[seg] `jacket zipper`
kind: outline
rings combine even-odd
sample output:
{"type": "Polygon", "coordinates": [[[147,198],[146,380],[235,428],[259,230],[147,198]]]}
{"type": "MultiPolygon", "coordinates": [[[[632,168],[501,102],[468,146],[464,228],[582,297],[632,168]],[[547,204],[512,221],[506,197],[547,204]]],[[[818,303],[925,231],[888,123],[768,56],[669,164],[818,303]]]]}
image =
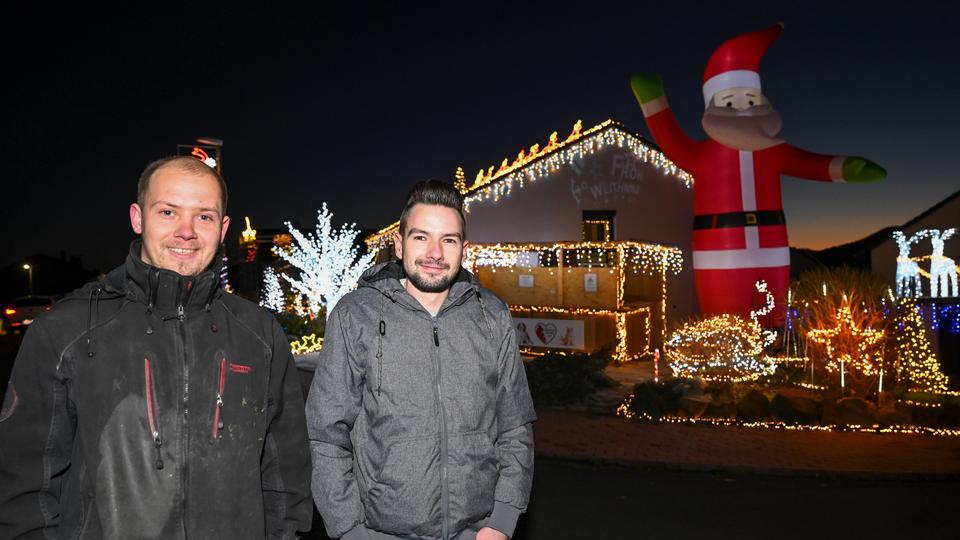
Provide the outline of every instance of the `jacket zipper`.
{"type": "Polygon", "coordinates": [[[164,466],[161,453],[162,441],[159,426],[158,412],[156,394],[153,375],[149,359],[145,357],[144,360],[145,385],[145,397],[147,412],[148,425],[154,444],[156,452],[156,460],[155,465],[158,470],[162,470],[164,466]]]}
{"type": "Polygon", "coordinates": [[[213,438],[216,439],[220,438],[220,431],[224,428],[224,423],[222,418],[223,400],[222,398],[225,384],[226,360],[223,356],[220,363],[219,384],[216,399],[215,412],[213,430],[213,438]]]}
{"type": "MultiPolygon", "coordinates": [[[[186,538],[188,530],[186,525],[187,507],[188,496],[186,490],[189,471],[188,462],[189,457],[187,451],[190,446],[189,437],[189,420],[188,407],[189,385],[189,374],[186,356],[186,349],[185,344],[186,340],[184,324],[185,314],[184,306],[185,300],[182,286],[178,286],[176,302],[177,306],[177,331],[176,335],[179,339],[176,345],[179,349],[178,353],[181,361],[183,377],[183,394],[182,398],[183,412],[181,433],[183,438],[180,454],[181,468],[180,480],[181,504],[180,513],[181,527],[186,538]]],[[[191,290],[192,280],[187,282],[187,298],[191,290]]]]}
{"type": "Polygon", "coordinates": [[[436,371],[436,390],[441,432],[440,446],[441,456],[440,464],[441,480],[442,539],[447,540],[449,532],[448,527],[449,503],[447,470],[448,448],[446,417],[442,399],[441,372],[441,361],[439,353],[439,336],[436,318],[434,318],[433,333],[433,340],[435,345],[436,371]]]}

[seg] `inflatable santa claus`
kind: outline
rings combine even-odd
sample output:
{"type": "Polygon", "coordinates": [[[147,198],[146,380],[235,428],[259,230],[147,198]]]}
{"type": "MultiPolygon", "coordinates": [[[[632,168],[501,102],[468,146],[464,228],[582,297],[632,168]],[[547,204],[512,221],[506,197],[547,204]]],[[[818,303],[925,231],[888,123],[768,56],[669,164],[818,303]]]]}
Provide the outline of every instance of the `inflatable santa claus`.
{"type": "Polygon", "coordinates": [[[780,188],[780,174],[820,181],[845,182],[865,182],[881,180],[886,174],[883,168],[864,158],[815,154],[795,147],[776,137],[781,130],[781,118],[761,91],[759,67],[762,56],[784,27],[779,24],[766,29],[738,36],[722,44],[709,59],[703,78],[704,112],[702,125],[709,138],[702,141],[693,140],[683,132],[668,104],[660,77],[656,75],[633,75],[631,86],[654,138],[667,157],[694,177],[693,263],[697,293],[702,313],[706,315],[732,313],[747,317],[756,306],[754,283],[764,279],[777,300],[778,309],[763,321],[768,326],[782,321],[784,303],[790,280],[790,254],[780,188]]]}

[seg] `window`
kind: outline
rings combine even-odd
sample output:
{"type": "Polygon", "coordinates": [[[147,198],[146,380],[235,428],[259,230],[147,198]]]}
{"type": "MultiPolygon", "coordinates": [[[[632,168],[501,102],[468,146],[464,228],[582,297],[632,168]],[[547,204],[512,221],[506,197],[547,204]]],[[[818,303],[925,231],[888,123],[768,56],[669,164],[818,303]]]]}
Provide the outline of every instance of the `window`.
{"type": "Polygon", "coordinates": [[[605,242],[611,241],[615,238],[614,227],[614,219],[617,212],[606,210],[584,210],[582,216],[582,238],[584,241],[605,242]]]}

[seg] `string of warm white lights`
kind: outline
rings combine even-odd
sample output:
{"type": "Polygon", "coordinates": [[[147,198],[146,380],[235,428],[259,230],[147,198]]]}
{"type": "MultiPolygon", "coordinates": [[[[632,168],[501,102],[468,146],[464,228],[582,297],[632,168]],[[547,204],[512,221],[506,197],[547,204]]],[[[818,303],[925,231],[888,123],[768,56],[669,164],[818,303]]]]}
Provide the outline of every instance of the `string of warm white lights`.
{"type": "Polygon", "coordinates": [[[761,280],[755,286],[758,292],[766,293],[766,305],[762,308],[752,312],[750,321],[736,315],[724,314],[686,324],[672,335],[665,347],[669,360],[669,365],[677,377],[701,377],[705,380],[739,382],[751,380],[774,373],[776,362],[769,361],[769,357],[761,357],[762,351],[776,339],[776,332],[764,331],[757,319],[774,309],[774,300],[765,281],[761,280]]]}
{"type": "MultiPolygon", "coordinates": [[[[480,172],[472,185],[464,191],[465,211],[469,212],[472,204],[490,200],[496,202],[510,194],[515,186],[522,188],[525,182],[533,182],[546,177],[561,168],[609,146],[613,146],[630,151],[639,159],[676,178],[688,188],[692,187],[694,180],[692,176],[678,167],[661,152],[647,145],[643,139],[627,130],[623,125],[611,119],[580,133],[578,122],[570,136],[564,142],[558,142],[554,133],[545,147],[541,150],[537,144],[531,147],[529,153],[522,151],[511,165],[506,158],[499,169],[492,168],[480,172]]],[[[377,251],[392,242],[392,236],[399,226],[399,222],[395,222],[367,237],[365,241],[369,251],[377,251]]],[[[455,185],[466,186],[462,169],[458,169],[455,185]]]]}
{"type": "Polygon", "coordinates": [[[635,396],[631,393],[626,400],[617,407],[616,414],[628,419],[652,421],[675,424],[726,426],[803,431],[863,432],[870,433],[910,434],[940,436],[960,436],[960,430],[906,425],[881,426],[877,425],[868,426],[852,425],[814,425],[787,423],[778,421],[748,422],[722,418],[692,418],[672,416],[663,416],[655,418],[645,413],[638,414],[630,409],[630,404],[635,396]]]}
{"type": "MultiPolygon", "coordinates": [[[[648,348],[650,347],[651,328],[650,319],[651,309],[647,306],[617,310],[585,308],[563,308],[543,306],[529,306],[509,305],[512,313],[559,314],[570,316],[610,316],[615,319],[616,337],[616,345],[613,354],[614,361],[618,363],[626,362],[653,353],[649,350],[643,350],[630,354],[628,350],[626,320],[630,316],[645,314],[645,342],[648,348]]],[[[525,354],[546,354],[527,347],[521,347],[521,351],[525,354]]]]}
{"type": "Polygon", "coordinates": [[[869,328],[864,329],[857,327],[853,320],[851,309],[849,305],[842,305],[835,316],[836,324],[835,328],[810,330],[806,335],[810,340],[825,346],[827,359],[826,367],[828,371],[841,373],[841,388],[845,388],[845,375],[847,369],[855,369],[869,376],[879,372],[879,362],[867,352],[885,337],[883,330],[876,330],[869,328]]]}
{"type": "Polygon", "coordinates": [[[936,392],[946,392],[949,378],[940,369],[940,363],[936,355],[931,349],[917,306],[911,299],[905,299],[901,302],[898,318],[900,329],[895,338],[896,348],[899,357],[896,366],[899,378],[908,382],[913,387],[920,390],[936,392]]]}

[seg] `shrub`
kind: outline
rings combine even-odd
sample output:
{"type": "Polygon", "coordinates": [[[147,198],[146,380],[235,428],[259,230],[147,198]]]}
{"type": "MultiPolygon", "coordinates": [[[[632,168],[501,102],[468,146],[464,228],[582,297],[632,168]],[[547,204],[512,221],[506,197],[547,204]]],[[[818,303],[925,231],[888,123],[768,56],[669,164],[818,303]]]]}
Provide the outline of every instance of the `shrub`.
{"type": "Polygon", "coordinates": [[[526,362],[525,367],[529,386],[534,403],[538,406],[549,406],[581,404],[589,400],[598,389],[616,387],[616,383],[602,371],[612,361],[608,348],[589,354],[566,354],[550,353],[526,362]]]}

